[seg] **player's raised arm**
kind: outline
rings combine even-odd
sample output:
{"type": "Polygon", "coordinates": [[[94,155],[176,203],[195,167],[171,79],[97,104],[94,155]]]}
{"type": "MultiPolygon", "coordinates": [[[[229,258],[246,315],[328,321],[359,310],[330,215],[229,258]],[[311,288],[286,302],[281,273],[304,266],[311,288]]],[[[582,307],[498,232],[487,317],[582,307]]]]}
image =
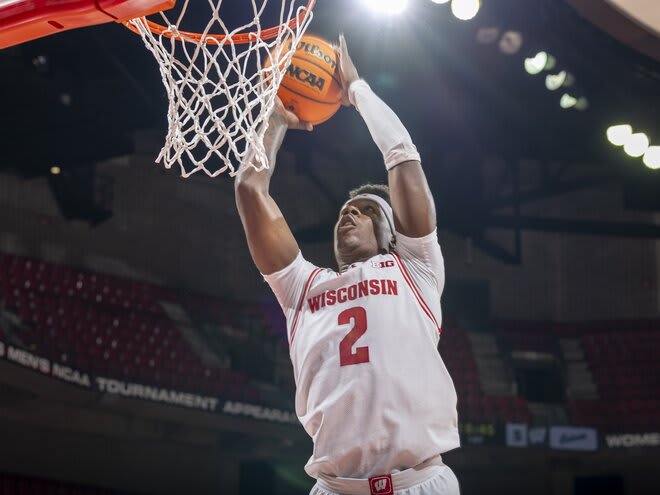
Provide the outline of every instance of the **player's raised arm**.
{"type": "MultiPolygon", "coordinates": [[[[295,239],[279,208],[269,192],[270,181],[275,166],[276,156],[282,144],[285,134],[289,128],[312,131],[311,125],[300,121],[294,114],[285,109],[278,98],[269,121],[269,125],[264,137],[264,141],[269,165],[269,169],[258,172],[245,162],[240,166],[245,168],[235,179],[236,201],[240,217],[245,231],[250,252],[254,262],[261,273],[267,275],[283,269],[293,261],[299,252],[299,248],[295,239]]],[[[249,153],[247,160],[254,159],[249,153]]]]}
{"type": "Polygon", "coordinates": [[[407,131],[397,116],[371,89],[365,81],[361,80],[348,52],[346,42],[342,34],[339,39],[338,53],[339,57],[339,70],[345,93],[345,104],[352,103],[362,116],[375,142],[383,154],[385,165],[388,171],[388,180],[396,230],[407,237],[422,237],[433,232],[436,227],[435,205],[420,162],[420,156],[407,131]]]}

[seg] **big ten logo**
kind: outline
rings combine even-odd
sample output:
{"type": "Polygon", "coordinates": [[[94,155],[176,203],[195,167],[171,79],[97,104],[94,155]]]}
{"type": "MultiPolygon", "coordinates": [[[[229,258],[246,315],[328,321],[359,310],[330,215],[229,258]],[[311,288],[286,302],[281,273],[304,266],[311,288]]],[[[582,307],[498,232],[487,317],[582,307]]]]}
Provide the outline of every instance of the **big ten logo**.
{"type": "Polygon", "coordinates": [[[378,262],[379,261],[373,261],[370,265],[374,268],[390,268],[395,266],[394,261],[390,260],[386,261],[382,261],[378,262]]]}
{"type": "Polygon", "coordinates": [[[392,482],[391,475],[386,475],[384,476],[380,476],[369,478],[369,483],[370,487],[371,495],[393,495],[393,487],[392,482]]]}
{"type": "Polygon", "coordinates": [[[294,61],[287,69],[287,74],[288,76],[296,79],[301,82],[319,90],[319,91],[323,91],[326,82],[324,78],[307,70],[295,65],[294,61]]]}

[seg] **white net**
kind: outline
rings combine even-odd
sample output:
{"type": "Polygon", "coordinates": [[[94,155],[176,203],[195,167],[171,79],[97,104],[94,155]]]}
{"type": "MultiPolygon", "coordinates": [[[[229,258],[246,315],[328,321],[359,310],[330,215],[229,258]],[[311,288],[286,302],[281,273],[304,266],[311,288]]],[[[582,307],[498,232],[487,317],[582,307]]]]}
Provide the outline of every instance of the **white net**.
{"type": "MultiPolygon", "coordinates": [[[[212,178],[224,172],[235,175],[249,152],[255,154],[248,163],[258,171],[268,167],[263,142],[267,119],[274,105],[277,91],[299,41],[311,21],[313,0],[240,0],[242,12],[251,20],[230,29],[223,20],[223,10],[236,9],[236,3],[223,9],[223,5],[231,0],[207,0],[212,12],[206,28],[198,34],[184,31],[182,25],[189,7],[189,0],[185,0],[175,12],[160,13],[165,24],[161,26],[144,17],[129,20],[127,26],[140,34],[147,48],[157,60],[168,99],[168,130],[164,145],[156,161],[169,168],[178,163],[184,178],[202,170],[212,178]],[[261,26],[267,7],[272,18],[279,17],[269,30],[261,26]]],[[[199,0],[194,0],[196,10],[203,3],[199,0]]]]}

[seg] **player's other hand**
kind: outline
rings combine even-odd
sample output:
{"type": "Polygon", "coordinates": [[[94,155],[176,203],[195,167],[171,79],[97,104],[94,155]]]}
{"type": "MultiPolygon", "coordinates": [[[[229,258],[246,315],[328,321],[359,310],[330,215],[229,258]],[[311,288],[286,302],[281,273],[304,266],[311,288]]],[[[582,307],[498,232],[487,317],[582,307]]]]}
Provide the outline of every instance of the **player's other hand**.
{"type": "Polygon", "coordinates": [[[280,98],[276,96],[276,99],[273,111],[271,115],[271,120],[286,126],[290,129],[294,129],[312,131],[314,127],[310,123],[302,121],[292,112],[286,109],[280,98]]]}
{"type": "Polygon", "coordinates": [[[339,37],[339,44],[336,49],[338,60],[338,65],[340,80],[342,84],[343,93],[342,104],[346,106],[351,105],[348,96],[348,91],[351,84],[360,78],[357,70],[349,54],[346,41],[342,32],[339,37]]]}

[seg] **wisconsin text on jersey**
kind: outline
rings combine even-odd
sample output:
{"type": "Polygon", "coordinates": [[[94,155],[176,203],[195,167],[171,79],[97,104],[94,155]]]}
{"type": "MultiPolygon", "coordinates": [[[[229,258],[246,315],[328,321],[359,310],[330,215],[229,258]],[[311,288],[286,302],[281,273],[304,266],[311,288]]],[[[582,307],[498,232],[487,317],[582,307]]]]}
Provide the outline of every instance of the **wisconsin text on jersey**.
{"type": "Polygon", "coordinates": [[[383,295],[398,295],[398,286],[396,280],[382,279],[371,279],[361,281],[357,283],[337,289],[330,289],[318,295],[311,297],[307,300],[308,305],[312,313],[326,306],[330,306],[368,296],[383,295]]]}

